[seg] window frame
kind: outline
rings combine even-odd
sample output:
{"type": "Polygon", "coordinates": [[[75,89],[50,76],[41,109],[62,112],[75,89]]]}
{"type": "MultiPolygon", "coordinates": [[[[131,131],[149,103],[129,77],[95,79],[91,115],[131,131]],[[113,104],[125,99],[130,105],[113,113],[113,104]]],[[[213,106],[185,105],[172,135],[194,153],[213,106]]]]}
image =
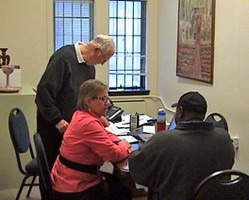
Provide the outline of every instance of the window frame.
{"type": "Polygon", "coordinates": [[[94,0],[53,0],[53,21],[54,35],[53,33],[54,39],[54,51],[55,51],[61,47],[68,44],[73,44],[77,42],[77,41],[86,42],[90,41],[93,37],[94,33],[94,0]],[[82,11],[84,10],[80,10],[80,15],[77,17],[74,16],[73,7],[73,3],[80,3],[81,5],[85,3],[89,3],[89,5],[88,16],[82,16],[82,11]],[[80,21],[80,33],[77,37],[77,34],[74,34],[73,26],[74,22],[76,19],[80,21]],[[65,35],[65,29],[66,23],[65,25],[65,20],[70,21],[71,19],[71,28],[72,30],[70,35],[68,36],[65,35]],[[89,29],[88,35],[83,35],[82,32],[84,31],[83,24],[84,19],[89,21],[88,29],[89,29]],[[64,8],[66,2],[69,6],[71,2],[72,7],[71,16],[65,16],[66,12],[64,8]],[[56,22],[60,19],[61,19],[63,28],[61,28],[62,33],[61,35],[56,31],[60,28],[57,29],[57,24],[56,22]],[[57,11],[56,8],[56,3],[58,3],[60,2],[64,5],[62,6],[64,10],[57,11]],[[62,39],[62,41],[58,42],[57,42],[59,35],[62,39]],[[71,41],[66,40],[65,37],[71,37],[71,41]],[[60,12],[60,14],[56,13],[60,12]]]}
{"type": "MultiPolygon", "coordinates": [[[[142,91],[143,95],[145,90],[147,95],[148,92],[147,87],[147,66],[146,43],[147,38],[146,35],[146,22],[147,4],[147,0],[109,0],[109,35],[114,39],[116,46],[116,50],[112,58],[110,59],[108,68],[109,70],[108,77],[109,75],[109,89],[114,92],[115,91],[119,93],[128,93],[136,91],[142,91]],[[111,20],[116,22],[121,18],[117,15],[112,17],[110,5],[111,6],[111,2],[117,2],[116,6],[116,10],[118,10],[118,3],[123,2],[126,6],[125,2],[133,2],[133,10],[134,8],[134,2],[141,2],[141,7],[140,23],[141,30],[140,31],[140,35],[137,35],[141,38],[140,41],[141,45],[140,46],[140,53],[139,51],[140,59],[140,66],[138,75],[140,76],[140,82],[138,88],[134,85],[130,86],[125,85],[120,87],[118,84],[118,75],[125,76],[125,71],[129,71],[128,75],[134,77],[137,76],[133,74],[134,70],[134,65],[132,66],[132,70],[127,70],[127,65],[122,69],[118,69],[117,65],[118,61],[117,61],[119,54],[125,58],[127,56],[131,56],[132,61],[136,52],[133,51],[128,53],[124,52],[120,52],[119,49],[118,37],[124,37],[125,41],[127,36],[126,34],[118,34],[118,25],[116,25],[116,30],[111,30],[110,24],[112,23],[111,20]],[[113,88],[113,85],[110,85],[110,80],[112,75],[116,76],[116,84],[113,88]],[[112,69],[110,67],[113,59],[117,59],[114,63],[116,63],[116,68],[112,69]]],[[[124,22],[124,28],[126,25],[127,19],[131,19],[124,14],[123,18],[124,22]]],[[[133,16],[136,16],[134,11],[132,16],[133,24],[134,27],[134,22],[137,18],[133,16]]],[[[123,82],[125,83],[125,77],[123,82]]],[[[134,35],[131,36],[134,37],[134,35]]]]}

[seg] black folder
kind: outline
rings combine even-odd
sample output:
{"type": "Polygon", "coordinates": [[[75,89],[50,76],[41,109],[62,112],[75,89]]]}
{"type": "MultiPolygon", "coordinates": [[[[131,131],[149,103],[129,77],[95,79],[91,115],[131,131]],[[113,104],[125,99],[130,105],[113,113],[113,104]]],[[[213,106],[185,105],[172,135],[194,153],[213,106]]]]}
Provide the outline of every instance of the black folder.
{"type": "Polygon", "coordinates": [[[121,117],[124,111],[125,110],[123,110],[119,107],[113,105],[109,107],[106,115],[106,118],[108,121],[115,122],[121,121],[121,117]]]}

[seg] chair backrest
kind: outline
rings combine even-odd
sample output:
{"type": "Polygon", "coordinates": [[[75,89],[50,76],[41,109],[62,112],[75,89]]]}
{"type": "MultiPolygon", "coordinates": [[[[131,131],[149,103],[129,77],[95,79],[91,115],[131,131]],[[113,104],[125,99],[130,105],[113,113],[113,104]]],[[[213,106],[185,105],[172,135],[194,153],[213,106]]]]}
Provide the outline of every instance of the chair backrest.
{"type": "Polygon", "coordinates": [[[222,200],[220,199],[229,200],[248,200],[249,198],[249,176],[246,174],[242,172],[235,170],[222,170],[212,174],[206,178],[196,187],[194,200],[222,200]]]}
{"type": "Polygon", "coordinates": [[[45,190],[49,192],[49,196],[53,199],[52,196],[53,198],[52,184],[50,175],[50,171],[46,155],[45,151],[41,137],[39,133],[35,133],[33,137],[34,137],[34,142],[36,151],[36,155],[40,171],[40,175],[44,185],[45,189],[45,190]]]}
{"type": "Polygon", "coordinates": [[[223,128],[228,131],[228,126],[227,121],[224,116],[218,113],[211,113],[211,114],[207,116],[205,120],[206,122],[210,122],[213,123],[215,127],[218,127],[223,128]]]}
{"type": "Polygon", "coordinates": [[[21,158],[19,154],[23,154],[29,151],[30,149],[30,153],[33,160],[34,156],[34,155],[31,144],[30,139],[28,126],[25,115],[24,114],[19,108],[14,108],[10,111],[9,115],[9,119],[8,122],[9,126],[9,130],[11,138],[15,151],[16,156],[17,158],[18,166],[20,171],[25,174],[25,172],[23,169],[21,161],[21,158]]]}

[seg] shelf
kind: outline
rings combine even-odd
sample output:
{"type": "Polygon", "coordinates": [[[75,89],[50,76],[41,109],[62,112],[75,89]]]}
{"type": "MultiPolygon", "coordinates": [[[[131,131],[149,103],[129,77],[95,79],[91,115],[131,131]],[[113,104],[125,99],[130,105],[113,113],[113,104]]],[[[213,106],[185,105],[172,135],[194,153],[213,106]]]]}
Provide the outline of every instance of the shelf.
{"type": "Polygon", "coordinates": [[[11,93],[0,92],[0,95],[3,96],[15,96],[19,95],[17,96],[22,95],[34,95],[36,94],[33,89],[34,87],[29,84],[22,84],[20,91],[11,93]]]}

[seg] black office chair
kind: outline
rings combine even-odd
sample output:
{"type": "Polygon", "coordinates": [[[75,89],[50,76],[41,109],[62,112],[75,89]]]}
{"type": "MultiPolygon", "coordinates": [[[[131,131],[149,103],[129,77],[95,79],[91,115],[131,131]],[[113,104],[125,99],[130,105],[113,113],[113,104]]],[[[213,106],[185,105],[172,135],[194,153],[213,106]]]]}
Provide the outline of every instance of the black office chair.
{"type": "Polygon", "coordinates": [[[211,113],[211,114],[207,116],[205,120],[206,122],[210,122],[213,123],[215,127],[218,127],[223,128],[228,131],[228,126],[227,121],[224,116],[218,113],[211,113]]]}
{"type": "Polygon", "coordinates": [[[195,191],[195,195],[193,200],[227,200],[248,200],[249,198],[249,176],[246,174],[242,172],[235,170],[222,170],[212,174],[206,178],[196,187],[195,191]]]}
{"type": "Polygon", "coordinates": [[[36,154],[39,167],[40,173],[41,178],[43,182],[44,189],[48,192],[49,200],[51,200],[55,199],[55,198],[52,187],[52,183],[50,175],[50,171],[46,155],[43,143],[41,137],[39,133],[35,133],[34,136],[34,142],[36,150],[36,154]]]}
{"type": "Polygon", "coordinates": [[[22,192],[24,186],[29,186],[28,193],[27,191],[26,197],[28,198],[30,195],[33,186],[38,186],[39,184],[35,182],[36,178],[39,174],[39,170],[37,161],[34,155],[30,140],[28,125],[24,114],[19,108],[14,108],[10,111],[9,118],[9,130],[11,138],[14,148],[16,156],[19,171],[24,175],[23,179],[16,197],[16,200],[18,200],[22,192]],[[30,160],[28,163],[24,164],[22,157],[27,154],[29,154],[30,160]],[[31,181],[28,181],[29,178],[31,178],[31,181]]]}

